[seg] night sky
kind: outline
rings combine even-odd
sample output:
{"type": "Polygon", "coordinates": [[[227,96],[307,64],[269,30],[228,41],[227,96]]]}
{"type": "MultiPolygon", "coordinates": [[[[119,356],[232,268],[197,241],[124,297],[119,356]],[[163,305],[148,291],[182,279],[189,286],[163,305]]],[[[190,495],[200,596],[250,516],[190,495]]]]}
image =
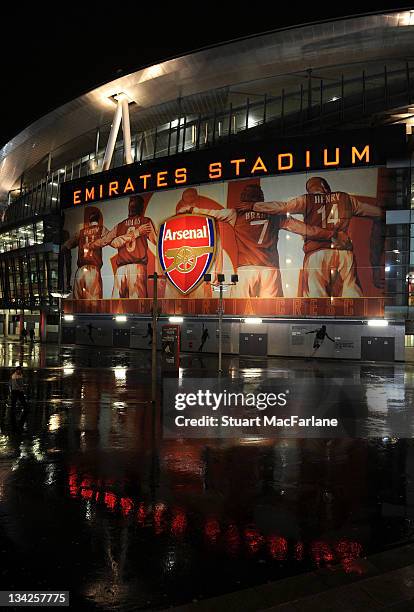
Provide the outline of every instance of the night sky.
{"type": "MultiPolygon", "coordinates": [[[[205,14],[199,1],[189,4],[157,3],[157,8],[147,8],[150,3],[127,2],[101,3],[86,1],[82,3],[53,3],[47,11],[39,8],[41,3],[26,5],[19,2],[2,21],[0,40],[2,52],[1,69],[2,79],[0,147],[30,123],[58,106],[103,83],[152,63],[179,55],[212,44],[274,29],[322,19],[393,8],[414,8],[414,2],[388,2],[365,3],[358,9],[346,3],[343,8],[326,8],[321,2],[319,9],[312,5],[298,10],[298,3],[280,13],[265,14],[257,9],[259,3],[252,3],[250,10],[245,3],[207,3],[205,14]],[[223,15],[224,4],[228,7],[223,15]],[[229,17],[234,11],[234,20],[229,17]]],[[[262,6],[269,10],[273,3],[266,2],[262,6]]]]}

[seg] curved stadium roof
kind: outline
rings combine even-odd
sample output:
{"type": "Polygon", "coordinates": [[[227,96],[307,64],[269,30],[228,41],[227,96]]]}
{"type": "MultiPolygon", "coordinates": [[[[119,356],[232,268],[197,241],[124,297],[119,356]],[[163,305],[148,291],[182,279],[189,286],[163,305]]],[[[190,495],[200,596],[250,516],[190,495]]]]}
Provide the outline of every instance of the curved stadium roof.
{"type": "Polygon", "coordinates": [[[110,96],[124,91],[135,103],[131,108],[131,130],[143,129],[178,116],[180,105],[184,103],[186,112],[198,113],[225,107],[240,95],[272,94],[286,84],[297,83],[307,75],[307,69],[324,70],[324,78],[329,78],[329,72],[348,71],[361,62],[383,62],[414,57],[414,11],[403,10],[327,21],[270,32],[241,39],[197,51],[144,68],[102,85],[56,109],[30,125],[11,140],[0,151],[0,199],[4,198],[8,191],[15,187],[22,173],[40,163],[52,151],[74,159],[93,149],[94,133],[98,127],[110,125],[115,106],[110,96]]]}

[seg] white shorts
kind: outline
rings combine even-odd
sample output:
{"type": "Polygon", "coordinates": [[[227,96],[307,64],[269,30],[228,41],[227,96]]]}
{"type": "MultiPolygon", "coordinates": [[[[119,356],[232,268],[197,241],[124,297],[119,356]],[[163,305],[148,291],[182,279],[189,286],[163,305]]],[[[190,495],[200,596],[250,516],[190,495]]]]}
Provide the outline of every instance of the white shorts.
{"type": "Polygon", "coordinates": [[[303,297],[317,298],[322,297],[336,297],[355,298],[362,297],[362,291],[358,280],[355,259],[353,252],[348,250],[330,249],[321,249],[306,255],[304,262],[303,287],[303,297]]]}
{"type": "Polygon", "coordinates": [[[75,300],[90,299],[102,299],[102,281],[100,268],[92,265],[85,265],[78,268],[75,274],[74,282],[73,295],[75,300]]]}
{"type": "Polygon", "coordinates": [[[279,268],[272,267],[258,266],[254,268],[244,266],[240,266],[237,271],[239,279],[236,285],[232,288],[231,297],[238,298],[258,297],[267,298],[283,297],[280,274],[279,268]]]}
{"type": "Polygon", "coordinates": [[[114,284],[112,294],[112,298],[145,298],[148,296],[147,291],[147,265],[132,263],[119,266],[114,277],[114,284]]]}

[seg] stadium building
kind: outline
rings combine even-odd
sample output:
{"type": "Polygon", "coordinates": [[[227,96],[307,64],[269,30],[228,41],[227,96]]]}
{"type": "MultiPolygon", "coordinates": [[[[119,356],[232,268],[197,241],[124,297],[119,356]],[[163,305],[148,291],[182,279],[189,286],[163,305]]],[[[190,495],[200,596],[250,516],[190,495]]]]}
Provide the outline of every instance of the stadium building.
{"type": "Polygon", "coordinates": [[[217,351],[217,309],[224,309],[224,351],[234,354],[304,356],[311,350],[313,336],[305,334],[325,323],[335,343],[325,342],[319,353],[323,357],[393,361],[409,359],[414,337],[414,227],[411,213],[414,196],[411,173],[414,106],[414,11],[395,11],[321,22],[265,33],[207,48],[147,67],[107,83],[54,110],[25,129],[0,149],[0,197],[3,212],[0,227],[0,313],[4,336],[19,335],[23,328],[34,328],[40,340],[148,349],[156,281],[160,328],[171,316],[180,317],[182,351],[217,351]]]}

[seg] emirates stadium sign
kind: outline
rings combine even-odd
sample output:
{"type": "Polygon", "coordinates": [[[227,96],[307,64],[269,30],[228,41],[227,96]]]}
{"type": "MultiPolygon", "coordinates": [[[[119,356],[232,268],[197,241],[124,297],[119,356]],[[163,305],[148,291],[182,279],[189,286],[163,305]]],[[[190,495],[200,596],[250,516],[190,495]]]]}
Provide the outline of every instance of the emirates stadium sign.
{"type": "Polygon", "coordinates": [[[337,170],[343,168],[356,168],[385,165],[388,160],[401,154],[405,146],[405,126],[395,125],[369,130],[349,131],[324,135],[306,140],[297,138],[264,140],[242,144],[231,143],[210,149],[184,152],[174,156],[146,160],[66,182],[61,185],[61,208],[70,208],[137,194],[149,193],[193,185],[245,178],[263,178],[267,176],[284,175],[303,171],[312,172],[318,170],[337,170]]]}
{"type": "Polygon", "coordinates": [[[169,281],[184,295],[192,291],[202,281],[204,276],[209,270],[214,259],[216,244],[214,220],[205,216],[190,214],[181,214],[168,219],[161,225],[158,240],[158,255],[163,270],[169,281]]]}

